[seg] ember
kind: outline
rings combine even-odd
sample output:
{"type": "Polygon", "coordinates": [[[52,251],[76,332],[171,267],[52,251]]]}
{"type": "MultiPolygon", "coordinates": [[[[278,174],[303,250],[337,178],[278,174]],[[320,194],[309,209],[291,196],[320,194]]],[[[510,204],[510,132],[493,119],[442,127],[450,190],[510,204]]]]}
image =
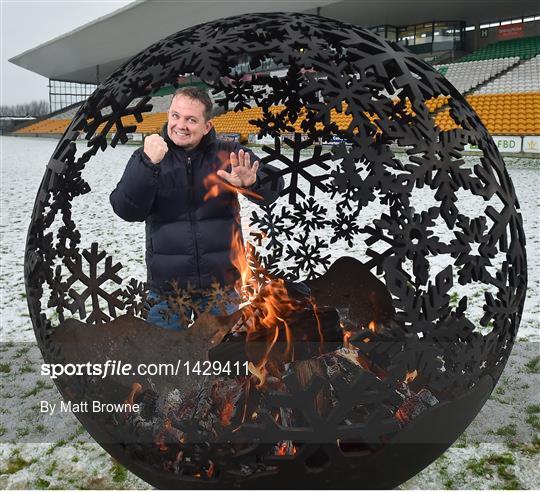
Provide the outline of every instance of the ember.
{"type": "Polygon", "coordinates": [[[406,373],[405,382],[408,383],[412,382],[417,376],[418,374],[417,370],[414,370],[406,373]]]}
{"type": "Polygon", "coordinates": [[[428,408],[438,403],[438,399],[434,397],[432,393],[427,389],[423,388],[422,390],[408,398],[399,408],[396,412],[395,416],[403,425],[410,422],[428,408]]]}

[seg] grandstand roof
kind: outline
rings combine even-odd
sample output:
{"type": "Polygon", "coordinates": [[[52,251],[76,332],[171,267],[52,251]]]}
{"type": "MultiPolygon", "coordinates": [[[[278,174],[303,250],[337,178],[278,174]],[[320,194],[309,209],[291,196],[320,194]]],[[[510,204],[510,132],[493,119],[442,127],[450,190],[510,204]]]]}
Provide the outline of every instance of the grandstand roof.
{"type": "Polygon", "coordinates": [[[10,62],[51,79],[90,83],[99,82],[136,54],[161,38],[191,26],[217,19],[245,13],[281,11],[314,13],[329,17],[364,26],[370,26],[382,24],[403,25],[436,20],[464,20],[468,25],[493,20],[533,15],[538,12],[538,0],[453,0],[340,0],[227,0],[185,0],[173,2],[156,0],[146,0],[136,2],[60,36],[10,59],[10,62]]]}

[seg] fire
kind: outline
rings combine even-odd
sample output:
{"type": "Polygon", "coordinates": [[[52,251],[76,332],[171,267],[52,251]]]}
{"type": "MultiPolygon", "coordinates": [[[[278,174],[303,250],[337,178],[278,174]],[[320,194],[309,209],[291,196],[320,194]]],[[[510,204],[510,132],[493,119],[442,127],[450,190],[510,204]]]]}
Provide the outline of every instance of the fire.
{"type": "Polygon", "coordinates": [[[411,382],[416,378],[418,374],[417,370],[412,370],[414,371],[407,372],[407,373],[405,377],[405,383],[407,383],[407,384],[411,382]]]}
{"type": "Polygon", "coordinates": [[[344,331],[343,336],[343,344],[344,348],[349,349],[351,348],[351,345],[349,341],[352,335],[352,332],[350,331],[344,331]]]}
{"type": "Polygon", "coordinates": [[[288,446],[289,445],[285,442],[284,442],[279,445],[277,450],[276,453],[277,456],[283,456],[287,454],[288,446]]]}
{"type": "Polygon", "coordinates": [[[253,276],[251,269],[249,265],[246,250],[240,230],[236,228],[233,233],[231,248],[231,261],[240,274],[240,278],[235,288],[241,297],[243,294],[243,290],[251,284],[251,280],[253,276]]]}
{"type": "MultiPolygon", "coordinates": [[[[246,352],[250,361],[249,370],[258,381],[256,385],[258,389],[264,386],[270,375],[280,378],[279,369],[284,364],[295,360],[294,337],[293,331],[286,320],[293,311],[300,309],[301,303],[290,296],[289,292],[283,279],[271,280],[267,278],[261,282],[260,277],[256,278],[252,271],[250,262],[248,258],[252,248],[249,244],[245,247],[239,227],[233,234],[231,246],[231,260],[233,264],[240,273],[240,278],[235,287],[237,291],[246,302],[242,310],[243,318],[243,328],[246,333],[246,352]],[[263,283],[262,288],[258,283],[263,283]]],[[[313,327],[313,340],[319,338],[321,354],[324,340],[316,305],[310,301],[316,321],[313,327]]]]}
{"type": "MultiPolygon", "coordinates": [[[[250,370],[259,380],[257,387],[259,388],[264,385],[271,370],[269,363],[271,352],[275,364],[283,364],[294,360],[294,337],[291,329],[285,319],[288,314],[297,308],[297,303],[288,294],[284,281],[279,279],[264,286],[258,296],[252,300],[250,305],[246,306],[243,311],[247,330],[246,341],[246,351],[251,359],[250,370]],[[280,339],[285,342],[285,350],[277,349],[273,350],[280,339]]],[[[247,279],[248,275],[242,275],[247,279]]]]}
{"type": "MultiPolygon", "coordinates": [[[[352,331],[346,329],[342,322],[341,326],[343,330],[343,348],[354,350],[359,348],[354,345],[349,341],[353,334],[352,331]]],[[[376,320],[371,320],[368,325],[368,330],[376,333],[378,326],[376,320]]],[[[362,339],[362,342],[367,343],[371,341],[369,337],[367,337],[362,339]]]]}
{"type": "Polygon", "coordinates": [[[322,346],[324,341],[324,337],[322,331],[320,320],[318,313],[317,307],[315,303],[311,302],[316,319],[317,324],[317,328],[319,335],[320,344],[319,349],[319,353],[322,354],[322,346]]]}
{"type": "MultiPolygon", "coordinates": [[[[132,408],[134,404],[134,400],[138,393],[142,392],[142,385],[136,382],[131,385],[132,386],[131,390],[128,396],[124,402],[124,404],[129,405],[128,409],[129,408],[132,408]]],[[[128,412],[126,411],[123,415],[125,419],[126,418],[128,417],[128,412]]]]}
{"type": "Polygon", "coordinates": [[[226,402],[221,412],[220,416],[220,420],[223,425],[226,426],[230,425],[230,423],[232,415],[234,409],[234,405],[230,402],[226,402]]]}
{"type": "Polygon", "coordinates": [[[277,456],[292,456],[296,455],[297,451],[297,447],[293,445],[291,441],[283,441],[279,443],[278,443],[274,449],[274,454],[277,456]]]}
{"type": "Polygon", "coordinates": [[[203,199],[206,201],[211,198],[214,198],[218,196],[222,193],[226,191],[233,193],[238,193],[259,200],[263,198],[261,196],[247,189],[236,187],[221,179],[217,174],[213,173],[203,179],[203,184],[207,190],[208,190],[203,199]]]}
{"type": "Polygon", "coordinates": [[[142,392],[142,385],[137,382],[136,382],[132,384],[132,387],[130,392],[124,403],[128,404],[133,407],[135,397],[141,390],[142,392]]]}
{"type": "MultiPolygon", "coordinates": [[[[203,184],[208,191],[207,192],[204,197],[204,201],[218,196],[222,193],[226,191],[233,193],[239,193],[243,195],[251,197],[257,200],[262,200],[261,196],[246,189],[233,186],[223,179],[222,179],[215,173],[211,173],[204,179],[203,184]]],[[[226,170],[230,169],[230,158],[228,154],[223,151],[219,153],[218,158],[220,162],[220,170],[226,170]]]]}
{"type": "Polygon", "coordinates": [[[409,418],[404,410],[400,408],[395,413],[395,418],[402,423],[408,423],[410,419],[409,418]]]}
{"type": "Polygon", "coordinates": [[[167,445],[165,443],[165,436],[166,432],[170,427],[171,429],[171,423],[169,419],[166,419],[163,427],[157,438],[156,444],[161,452],[165,452],[169,449],[167,445]]]}
{"type": "MultiPolygon", "coordinates": [[[[207,469],[204,469],[204,473],[206,474],[207,478],[211,478],[213,475],[215,471],[215,465],[210,459],[209,461],[209,465],[207,469]]],[[[196,478],[202,478],[202,473],[200,472],[198,472],[193,475],[196,478]]]]}

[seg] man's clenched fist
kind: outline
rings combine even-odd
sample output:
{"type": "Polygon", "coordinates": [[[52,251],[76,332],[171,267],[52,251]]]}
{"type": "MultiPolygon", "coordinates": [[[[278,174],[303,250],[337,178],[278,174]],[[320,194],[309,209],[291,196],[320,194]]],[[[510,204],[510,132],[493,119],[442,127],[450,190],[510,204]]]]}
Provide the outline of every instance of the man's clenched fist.
{"type": "Polygon", "coordinates": [[[168,150],[168,147],[165,141],[160,135],[156,134],[152,134],[145,138],[144,143],[144,153],[146,154],[153,164],[158,164],[161,162],[168,150]]]}

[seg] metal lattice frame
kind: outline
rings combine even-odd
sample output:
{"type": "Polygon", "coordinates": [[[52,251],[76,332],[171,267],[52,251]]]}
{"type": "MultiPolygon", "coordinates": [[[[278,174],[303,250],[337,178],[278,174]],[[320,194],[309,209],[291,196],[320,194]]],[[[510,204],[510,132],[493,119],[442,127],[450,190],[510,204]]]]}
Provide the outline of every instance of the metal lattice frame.
{"type": "MultiPolygon", "coordinates": [[[[272,395],[274,406],[301,409],[309,425],[301,430],[306,444],[294,458],[272,461],[277,470],[270,477],[244,479],[222,474],[213,485],[256,487],[260,483],[278,487],[284,474],[298,477],[281,484],[325,487],[338,477],[343,487],[374,486],[392,487],[429,463],[451,443],[477,413],[499,377],[510,352],[521,317],[527,284],[525,241],[515,191],[494,141],[467,102],[442,75],[402,47],[385,41],[366,30],[329,19],[299,14],[260,14],[237,16],[186,29],[154,44],[109,77],[81,107],[51,157],[35,202],[25,256],[25,274],[29,307],[39,345],[46,360],[58,358],[59,348],[51,344],[46,308],[55,307],[62,322],[68,310],[90,324],[107,322],[125,312],[143,316],[146,290],[137,278],[122,283],[121,265],[94,243],[89,250],[80,250],[80,234],[72,217],[71,202],[91,190],[81,174],[97,151],[126,142],[137,126],[125,127],[120,118],[131,114],[139,124],[150,110],[150,94],[181,75],[193,73],[211,87],[225,109],[241,110],[254,104],[263,108],[262,116],[251,122],[259,128],[259,135],[275,137],[275,145],[265,147],[265,162],[278,161],[278,171],[267,173],[263,181],[274,182],[282,175],[287,182],[279,201],[251,215],[256,259],[275,277],[317,279],[330,265],[328,251],[337,240],[364,248],[368,259],[365,265],[386,282],[404,337],[386,341],[372,331],[360,350],[372,359],[385,357],[391,360],[387,381],[365,375],[342,389],[339,407],[324,422],[308,408],[319,388],[292,391],[287,395],[272,395]],[[401,379],[412,368],[419,368],[426,384],[446,397],[439,417],[432,417],[431,429],[439,427],[437,419],[459,407],[464,416],[443,445],[421,449],[415,462],[407,445],[399,455],[400,433],[382,409],[392,400],[389,382],[401,379]],[[353,436],[370,443],[395,432],[399,435],[379,453],[377,460],[401,460],[407,470],[389,475],[373,456],[346,456],[334,445],[316,446],[317,439],[353,436]],[[492,289],[486,293],[481,325],[493,327],[486,335],[478,332],[468,312],[466,295],[452,305],[449,293],[457,277],[459,284],[481,283],[492,289]],[[287,76],[242,80],[235,67],[239,58],[249,56],[249,72],[268,62],[289,66],[287,76]],[[444,95],[456,129],[443,132],[425,102],[444,95]],[[370,409],[366,423],[353,429],[342,426],[343,415],[358,404],[370,409]],[[485,199],[486,207],[471,218],[459,208],[462,191],[485,199]],[[437,205],[417,212],[411,204],[411,194],[422,187],[434,192],[437,205]],[[466,168],[461,157],[466,144],[476,145],[483,154],[475,168],[466,168]],[[385,212],[361,228],[361,214],[377,203],[385,205],[385,212]],[[437,255],[449,255],[454,262],[436,274],[429,265],[437,255]],[[89,148],[77,159],[75,141],[82,132],[89,148]],[[338,211],[331,217],[320,197],[331,197],[338,211]],[[297,133],[280,141],[281,133],[294,132],[293,124],[300,121],[305,140],[297,133]],[[447,241],[435,234],[435,224],[447,229],[454,239],[447,241]],[[332,119],[335,113],[346,113],[348,126],[337,126],[332,119]],[[405,149],[410,162],[402,163],[390,145],[405,149]],[[337,137],[344,140],[325,151],[317,144],[337,137]],[[321,452],[328,467],[312,465],[321,452]],[[103,290],[105,281],[119,284],[113,292],[103,290]],[[50,229],[55,219],[63,223],[55,232],[50,229]],[[329,239],[321,239],[318,231],[330,231],[329,239]],[[97,264],[104,265],[104,275],[96,275],[97,264]],[[313,154],[306,158],[299,151],[310,148],[313,154]]],[[[124,448],[106,448],[151,483],[174,487],[182,478],[168,477],[127,460],[124,448]]],[[[293,440],[299,429],[275,428],[270,421],[247,428],[251,435],[293,440]]],[[[255,448],[233,459],[238,463],[257,452],[255,448]]]]}

